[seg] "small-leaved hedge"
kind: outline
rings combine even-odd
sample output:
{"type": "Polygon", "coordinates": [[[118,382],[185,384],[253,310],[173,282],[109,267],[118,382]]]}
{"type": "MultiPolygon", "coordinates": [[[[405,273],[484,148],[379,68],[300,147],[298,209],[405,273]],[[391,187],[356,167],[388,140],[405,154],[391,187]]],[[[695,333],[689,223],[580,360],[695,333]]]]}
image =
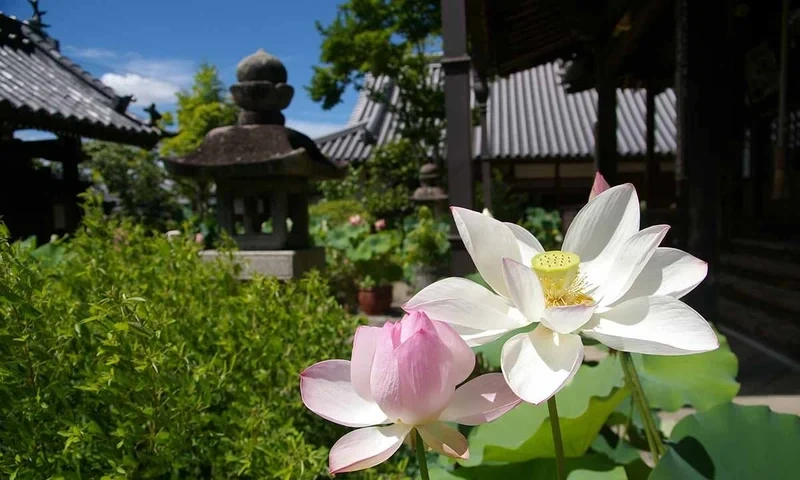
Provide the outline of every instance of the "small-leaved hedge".
{"type": "MultiPolygon", "coordinates": [[[[234,265],[227,259],[207,263],[198,258],[198,246],[189,235],[169,240],[123,220],[110,222],[97,209],[89,206],[82,229],[69,241],[37,247],[28,242],[8,243],[4,227],[0,226],[0,345],[0,477],[24,479],[107,479],[248,478],[314,479],[326,477],[328,448],[346,431],[307,412],[299,396],[299,371],[320,359],[349,358],[350,340],[358,320],[347,315],[333,298],[324,279],[315,273],[288,283],[262,277],[245,283],[237,280],[234,265]]],[[[378,472],[366,471],[363,477],[403,478],[407,460],[401,457],[378,472]]]]}

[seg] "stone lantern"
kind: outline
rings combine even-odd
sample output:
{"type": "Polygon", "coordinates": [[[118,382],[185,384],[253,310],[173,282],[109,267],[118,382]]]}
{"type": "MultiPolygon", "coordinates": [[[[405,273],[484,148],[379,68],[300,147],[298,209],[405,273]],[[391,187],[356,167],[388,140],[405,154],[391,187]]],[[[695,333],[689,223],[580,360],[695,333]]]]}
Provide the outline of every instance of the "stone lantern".
{"type": "MultiPolygon", "coordinates": [[[[230,89],[235,103],[241,108],[236,125],[215,128],[207,134],[198,149],[185,158],[164,158],[167,169],[176,175],[214,182],[216,186],[216,213],[219,227],[233,237],[240,250],[235,254],[245,260],[243,277],[247,278],[254,272],[284,278],[297,277],[309,269],[324,266],[324,250],[311,247],[309,235],[308,199],[311,181],[338,178],[344,173],[325,157],[309,137],[285,126],[285,119],[281,111],[289,105],[294,93],[293,87],[287,84],[287,72],[280,60],[261,49],[241,61],[237,68],[237,82],[230,89]]],[[[205,250],[204,255],[214,256],[217,252],[205,250]]]]}
{"type": "Polygon", "coordinates": [[[442,218],[447,216],[447,206],[448,194],[438,184],[439,178],[438,167],[433,163],[425,163],[420,169],[419,177],[420,185],[412,194],[411,200],[420,205],[424,205],[428,207],[436,218],[442,218]]]}

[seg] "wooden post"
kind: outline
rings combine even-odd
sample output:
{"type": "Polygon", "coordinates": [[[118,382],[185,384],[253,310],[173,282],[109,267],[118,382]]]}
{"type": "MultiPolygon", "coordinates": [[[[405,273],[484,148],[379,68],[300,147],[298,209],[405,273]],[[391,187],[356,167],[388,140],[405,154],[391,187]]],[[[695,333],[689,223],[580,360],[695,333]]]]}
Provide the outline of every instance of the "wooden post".
{"type": "MultiPolygon", "coordinates": [[[[645,133],[646,143],[646,181],[645,198],[648,212],[654,208],[654,202],[657,194],[656,190],[658,183],[659,173],[659,165],[658,160],[655,154],[655,90],[651,81],[646,88],[646,129],[645,133]]],[[[646,214],[646,220],[649,225],[651,223],[652,215],[646,214]]]]}
{"type": "Polygon", "coordinates": [[[788,120],[787,99],[788,77],[788,44],[789,0],[782,0],[781,28],[780,57],[778,118],[777,133],[777,142],[773,175],[772,199],[777,200],[784,197],[785,189],[785,178],[787,147],[787,130],[788,120]]]}
{"type": "Polygon", "coordinates": [[[77,227],[80,221],[81,216],[78,195],[80,193],[79,164],[82,159],[81,141],[77,138],[61,138],[63,151],[62,162],[63,174],[62,179],[64,188],[65,200],[65,230],[72,233],[77,227]]]}
{"type": "Polygon", "coordinates": [[[601,67],[597,86],[598,98],[598,115],[595,133],[595,169],[600,172],[611,185],[618,184],[617,171],[617,121],[616,106],[617,102],[615,77],[607,73],[601,67]]]}
{"type": "Polygon", "coordinates": [[[678,152],[683,173],[679,204],[685,220],[683,236],[687,251],[709,263],[709,272],[707,277],[686,299],[694,308],[712,322],[718,321],[716,301],[719,247],[720,177],[722,159],[732,154],[729,141],[732,133],[731,106],[737,99],[732,95],[733,89],[728,85],[730,63],[725,55],[731,55],[728,46],[727,16],[730,12],[727,2],[725,10],[711,9],[697,1],[677,0],[677,70],[676,84],[678,92],[678,152]]]}
{"type": "MultiPolygon", "coordinates": [[[[470,101],[470,58],[467,52],[467,37],[465,0],[442,0],[441,5],[443,50],[441,63],[445,73],[446,149],[446,157],[448,181],[448,192],[451,205],[473,208],[473,182],[471,146],[472,135],[470,101]]],[[[473,264],[453,226],[451,236],[452,255],[451,274],[458,276],[462,276],[476,271],[473,264]]]]}
{"type": "Polygon", "coordinates": [[[487,114],[487,105],[490,92],[487,80],[476,72],[474,79],[474,91],[480,114],[481,140],[480,154],[481,162],[481,176],[483,199],[483,207],[492,210],[492,180],[490,156],[487,114]]]}

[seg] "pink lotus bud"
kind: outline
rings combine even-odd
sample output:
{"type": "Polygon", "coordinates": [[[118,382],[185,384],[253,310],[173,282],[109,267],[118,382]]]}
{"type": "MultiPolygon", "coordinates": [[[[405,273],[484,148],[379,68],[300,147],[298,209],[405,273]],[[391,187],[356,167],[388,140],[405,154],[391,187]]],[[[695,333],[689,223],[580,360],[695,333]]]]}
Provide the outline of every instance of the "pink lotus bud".
{"type": "Polygon", "coordinates": [[[593,184],[589,197],[589,201],[601,193],[610,188],[610,186],[600,172],[596,172],[593,184]]]}
{"type": "Polygon", "coordinates": [[[204,237],[202,233],[198,232],[195,236],[195,242],[199,244],[202,244],[204,241],[204,237]]]}
{"type": "Polygon", "coordinates": [[[374,224],[375,229],[378,231],[380,231],[386,228],[386,223],[385,219],[378,219],[374,224]]]}
{"type": "Polygon", "coordinates": [[[510,389],[501,373],[483,375],[455,388],[471,374],[475,364],[474,353],[453,328],[446,324],[432,320],[423,311],[415,311],[395,323],[387,323],[382,327],[361,326],[356,330],[351,360],[329,360],[312,365],[301,374],[301,393],[304,404],[321,417],[342,425],[361,428],[345,435],[331,449],[329,463],[331,474],[365,469],[383,462],[399,449],[406,437],[416,429],[427,446],[440,453],[456,458],[469,458],[467,441],[458,431],[442,422],[476,425],[492,421],[522,402],[510,389]]]}
{"type": "Polygon", "coordinates": [[[361,224],[363,218],[359,215],[353,215],[349,217],[349,223],[354,226],[357,225],[361,224]]]}

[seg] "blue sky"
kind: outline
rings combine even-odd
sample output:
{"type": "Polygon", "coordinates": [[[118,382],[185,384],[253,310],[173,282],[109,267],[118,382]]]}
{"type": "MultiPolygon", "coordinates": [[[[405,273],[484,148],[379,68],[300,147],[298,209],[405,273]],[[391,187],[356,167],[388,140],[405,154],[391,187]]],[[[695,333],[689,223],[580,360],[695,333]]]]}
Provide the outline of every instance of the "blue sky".
{"type": "MultiPolygon", "coordinates": [[[[130,110],[137,112],[154,101],[162,112],[174,108],[174,92],[191,85],[194,70],[203,60],[216,65],[227,88],[235,79],[235,68],[240,59],[261,48],[282,59],[288,71],[290,84],[296,88],[292,105],[284,111],[288,125],[314,137],[339,128],[346,123],[357,95],[351,91],[345,97],[343,103],[328,112],[310,100],[303,87],[309,83],[313,65],[318,62],[321,38],[314,26],[315,19],[327,25],[335,16],[337,0],[228,0],[224,2],[205,0],[40,0],[40,10],[48,11],[43,20],[50,25],[49,33],[61,42],[61,52],[111,86],[120,94],[134,94],[139,101],[130,110]]],[[[31,9],[27,0],[0,0],[0,11],[22,18],[30,18],[31,9]]]]}

